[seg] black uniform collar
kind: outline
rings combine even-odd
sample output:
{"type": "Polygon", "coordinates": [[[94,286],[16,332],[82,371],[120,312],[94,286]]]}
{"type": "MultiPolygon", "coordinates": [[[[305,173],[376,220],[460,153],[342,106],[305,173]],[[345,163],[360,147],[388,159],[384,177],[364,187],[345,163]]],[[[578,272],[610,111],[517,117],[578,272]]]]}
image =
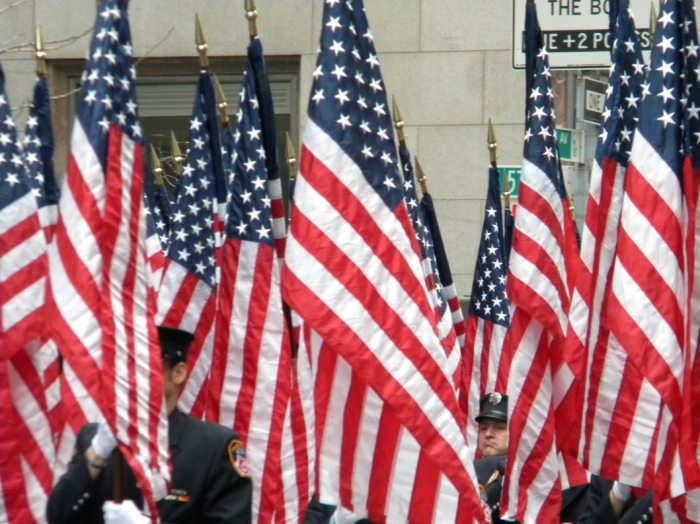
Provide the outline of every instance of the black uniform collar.
{"type": "Polygon", "coordinates": [[[185,414],[176,407],[170,415],[168,419],[169,427],[169,445],[171,452],[171,459],[180,449],[180,440],[187,418],[185,414]]]}

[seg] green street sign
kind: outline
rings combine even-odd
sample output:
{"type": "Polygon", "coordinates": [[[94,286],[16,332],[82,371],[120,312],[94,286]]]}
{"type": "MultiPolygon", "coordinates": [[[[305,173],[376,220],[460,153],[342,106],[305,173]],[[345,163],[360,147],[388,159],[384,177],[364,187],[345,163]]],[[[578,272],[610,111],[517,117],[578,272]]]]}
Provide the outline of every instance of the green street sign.
{"type": "Polygon", "coordinates": [[[579,130],[561,128],[556,129],[556,135],[558,146],[560,159],[563,161],[583,163],[583,132],[579,130]]]}
{"type": "Polygon", "coordinates": [[[519,186],[521,175],[521,166],[500,166],[498,169],[500,194],[504,195],[504,189],[503,180],[506,173],[508,174],[508,189],[510,197],[517,197],[518,195],[519,186]]]}

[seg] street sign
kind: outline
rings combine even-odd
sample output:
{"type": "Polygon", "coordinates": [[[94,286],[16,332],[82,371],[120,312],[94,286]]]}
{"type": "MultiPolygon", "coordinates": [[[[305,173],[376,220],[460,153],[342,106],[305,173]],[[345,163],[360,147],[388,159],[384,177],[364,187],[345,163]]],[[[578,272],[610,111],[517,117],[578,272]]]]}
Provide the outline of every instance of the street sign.
{"type": "Polygon", "coordinates": [[[521,166],[498,166],[499,178],[500,195],[504,195],[504,187],[503,180],[506,173],[508,174],[508,189],[510,197],[517,197],[518,193],[521,175],[521,166]]]}
{"type": "Polygon", "coordinates": [[[584,76],[584,113],[583,117],[584,121],[597,125],[600,125],[602,114],[604,110],[606,97],[607,83],[584,76]]]}
{"type": "MultiPolygon", "coordinates": [[[[609,6],[610,0],[547,0],[537,4],[538,21],[542,29],[549,54],[550,67],[557,69],[589,69],[606,68],[610,65],[609,6]]],[[[520,69],[525,68],[525,58],[523,42],[526,4],[525,0],[513,0],[512,62],[513,68],[520,69]]],[[[636,25],[640,35],[640,42],[645,53],[644,57],[647,64],[651,47],[649,24],[652,0],[631,0],[631,7],[636,16],[636,25]]]]}
{"type": "Polygon", "coordinates": [[[584,134],[582,130],[578,130],[562,128],[557,128],[556,133],[560,159],[564,161],[579,163],[583,163],[584,138],[584,134]]]}

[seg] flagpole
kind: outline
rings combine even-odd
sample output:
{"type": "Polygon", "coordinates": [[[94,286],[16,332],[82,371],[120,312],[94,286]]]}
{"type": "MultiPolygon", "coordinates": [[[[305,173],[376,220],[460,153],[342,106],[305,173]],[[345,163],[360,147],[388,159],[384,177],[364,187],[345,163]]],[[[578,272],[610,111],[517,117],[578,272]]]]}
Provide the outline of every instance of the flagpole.
{"type": "MultiPolygon", "coordinates": [[[[283,311],[286,323],[288,328],[291,345],[292,355],[292,365],[296,367],[296,360],[298,352],[298,345],[294,337],[293,328],[293,323],[291,314],[291,310],[288,304],[283,299],[283,311]]],[[[289,133],[287,131],[286,136],[286,160],[290,181],[290,185],[296,178],[296,153],[289,133]]],[[[291,198],[290,200],[290,210],[291,208],[291,198]]]]}
{"type": "Polygon", "coordinates": [[[427,183],[427,178],[421,166],[417,156],[414,156],[414,160],[417,178],[420,185],[422,194],[425,195],[429,194],[427,183]]]}
{"type": "Polygon", "coordinates": [[[230,119],[227,113],[227,103],[224,92],[217,77],[214,73],[213,77],[217,99],[217,106],[219,110],[222,126],[225,129],[230,126],[230,119]]]}
{"type": "Polygon", "coordinates": [[[200,68],[203,70],[209,70],[209,62],[207,54],[208,46],[200,20],[197,13],[195,16],[195,41],[197,48],[199,56],[200,68]]]}
{"type": "Polygon", "coordinates": [[[183,172],[183,166],[184,158],[182,155],[175,133],[171,129],[171,154],[173,158],[176,173],[178,177],[181,177],[183,172]]]}
{"type": "Polygon", "coordinates": [[[256,5],[254,0],[245,0],[246,19],[248,20],[248,25],[250,40],[254,40],[257,36],[257,25],[256,20],[258,16],[258,13],[256,9],[256,5]]]}
{"type": "MultiPolygon", "coordinates": [[[[398,105],[394,96],[392,96],[392,109],[394,125],[397,132],[400,147],[406,147],[407,134],[405,132],[405,123],[398,105]]],[[[416,169],[417,179],[420,185],[421,190],[424,195],[428,194],[427,179],[417,157],[414,156],[415,167],[416,169]]]]}
{"type": "MultiPolygon", "coordinates": [[[[497,169],[497,142],[494,128],[491,120],[489,117],[487,140],[488,147],[490,158],[490,164],[492,167],[497,169]]],[[[504,199],[504,204],[505,208],[510,209],[510,202],[509,175],[506,169],[503,175],[503,186],[502,190],[504,199]]]]}

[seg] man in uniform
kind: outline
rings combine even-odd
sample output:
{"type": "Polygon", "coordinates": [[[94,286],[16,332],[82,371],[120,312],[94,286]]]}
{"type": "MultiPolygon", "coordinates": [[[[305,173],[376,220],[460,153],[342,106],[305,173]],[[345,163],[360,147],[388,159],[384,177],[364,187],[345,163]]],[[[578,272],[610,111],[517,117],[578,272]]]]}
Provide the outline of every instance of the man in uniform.
{"type": "MultiPolygon", "coordinates": [[[[481,494],[486,498],[487,503],[491,509],[491,519],[494,524],[502,522],[500,518],[500,503],[503,479],[506,469],[506,465],[508,441],[508,395],[495,392],[485,395],[480,402],[480,413],[475,419],[479,424],[478,448],[483,458],[475,461],[475,470],[481,494]]],[[[562,507],[560,515],[560,522],[575,522],[579,515],[586,501],[588,485],[565,489],[562,493],[562,507]]]]}
{"type": "MultiPolygon", "coordinates": [[[[189,416],[177,409],[177,399],[187,377],[187,351],[193,339],[193,335],[177,329],[158,327],[159,340],[162,352],[164,392],[169,420],[169,442],[172,465],[172,482],[169,494],[157,503],[160,520],[163,524],[218,523],[251,523],[252,486],[246,463],[244,446],[237,434],[221,425],[202,421],[189,416]]],[[[112,452],[116,446],[116,441],[106,423],[84,425],[77,438],[74,456],[66,472],[54,488],[48,500],[47,517],[50,524],[74,523],[93,524],[138,524],[150,522],[149,518],[141,514],[142,500],[141,493],[129,468],[125,467],[124,503],[119,504],[109,501],[112,495],[113,465],[112,452]]]]}
{"type": "Polygon", "coordinates": [[[587,503],[576,524],[652,524],[652,491],[650,490],[643,494],[639,493],[639,490],[635,490],[640,497],[636,497],[631,487],[621,483],[608,480],[592,474],[588,496],[587,503]]]}

